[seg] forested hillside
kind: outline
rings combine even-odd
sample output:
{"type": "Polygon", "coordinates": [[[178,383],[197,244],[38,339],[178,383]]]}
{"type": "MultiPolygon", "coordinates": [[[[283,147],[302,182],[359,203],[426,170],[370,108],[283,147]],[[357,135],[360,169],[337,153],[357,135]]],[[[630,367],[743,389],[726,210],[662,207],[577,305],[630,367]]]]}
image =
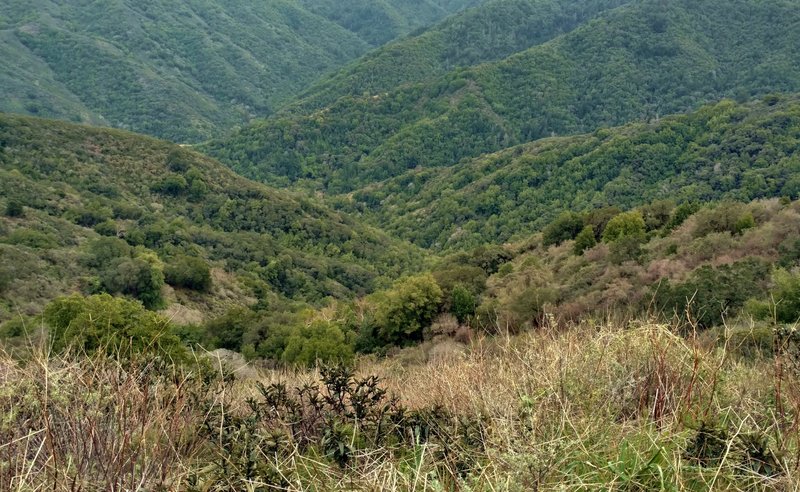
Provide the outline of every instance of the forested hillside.
{"type": "Polygon", "coordinates": [[[405,84],[423,81],[431,77],[443,75],[459,67],[466,67],[504,58],[515,53],[550,40],[558,35],[569,31],[602,12],[630,2],[630,0],[497,0],[459,14],[427,30],[371,52],[339,71],[315,84],[299,96],[299,101],[286,109],[292,112],[303,112],[327,106],[343,96],[356,96],[381,94],[405,84]]]}
{"type": "Polygon", "coordinates": [[[409,171],[399,177],[370,186],[335,202],[345,210],[363,214],[389,231],[423,246],[438,249],[473,247],[487,243],[503,243],[540,229],[564,211],[580,212],[611,205],[627,209],[658,199],[672,199],[682,202],[703,202],[722,199],[745,201],[770,197],[800,198],[800,99],[796,96],[771,95],[753,103],[738,104],[728,100],[706,106],[691,114],[667,117],[650,123],[637,123],[611,129],[601,129],[587,135],[544,139],[470,160],[462,160],[457,166],[409,171]]]}
{"type": "Polygon", "coordinates": [[[307,199],[245,180],[215,161],[175,145],[122,131],[93,128],[25,117],[2,115],[0,119],[0,242],[0,318],[6,319],[15,314],[36,315],[52,298],[72,292],[94,293],[107,292],[136,298],[152,309],[188,307],[197,321],[234,307],[258,304],[280,310],[282,299],[315,304],[326,298],[348,298],[369,293],[410,269],[421,267],[421,252],[307,199]]]}
{"type": "Polygon", "coordinates": [[[483,3],[484,0],[316,0],[298,0],[305,9],[331,20],[348,30],[354,32],[362,39],[374,46],[379,46],[422,27],[432,24],[454,12],[483,3]]]}
{"type": "Polygon", "coordinates": [[[264,116],[326,72],[336,68],[384,42],[439,19],[473,2],[466,1],[446,2],[395,0],[391,2],[369,2],[350,0],[334,4],[280,0],[266,2],[199,0],[181,2],[116,0],[104,3],[13,0],[5,3],[0,18],[0,60],[0,89],[5,96],[0,103],[0,110],[120,127],[181,142],[197,141],[218,135],[257,116],[264,116]]]}
{"type": "Polygon", "coordinates": [[[585,132],[633,120],[651,120],[667,114],[685,111],[722,97],[746,98],[766,92],[800,90],[800,66],[796,64],[800,15],[797,1],[768,2],[737,0],[723,4],[715,0],[641,1],[605,12],[569,32],[503,60],[461,70],[379,94],[342,97],[328,107],[304,114],[282,114],[245,128],[228,139],[209,144],[203,148],[246,176],[281,185],[291,183],[332,193],[346,192],[398,175],[410,169],[451,166],[466,158],[544,137],[585,132]]]}

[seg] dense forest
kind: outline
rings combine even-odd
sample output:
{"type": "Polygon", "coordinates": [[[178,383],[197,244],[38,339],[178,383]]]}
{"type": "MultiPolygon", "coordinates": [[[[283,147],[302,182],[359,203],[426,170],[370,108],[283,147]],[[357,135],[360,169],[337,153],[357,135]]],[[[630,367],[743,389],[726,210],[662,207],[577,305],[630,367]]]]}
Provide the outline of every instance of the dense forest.
{"type": "Polygon", "coordinates": [[[651,120],[672,113],[685,111],[722,97],[746,98],[763,93],[800,90],[800,72],[792,61],[796,55],[798,11],[796,2],[764,2],[737,0],[721,10],[715,0],[663,2],[648,0],[606,11],[572,31],[500,61],[452,71],[445,75],[374,95],[344,96],[323,109],[299,114],[280,114],[245,128],[228,138],[205,145],[204,150],[249,177],[280,185],[293,184],[330,193],[344,193],[398,175],[410,169],[451,166],[466,158],[544,137],[579,133],[634,120],[651,120]]]}
{"type": "Polygon", "coordinates": [[[120,131],[100,129],[24,117],[4,116],[0,117],[0,188],[5,215],[0,223],[0,300],[0,318],[7,319],[15,314],[39,314],[47,300],[72,292],[110,292],[136,298],[155,310],[175,303],[184,307],[190,318],[203,319],[232,307],[273,300],[279,305],[288,300],[315,304],[329,297],[344,298],[367,294],[402,273],[421,266],[421,252],[302,196],[252,183],[237,176],[220,164],[176,145],[120,131]]]}
{"type": "Polygon", "coordinates": [[[12,0],[0,15],[0,85],[0,185],[0,490],[345,491],[705,491],[798,490],[800,474],[800,0],[233,0],[70,2],[12,0]]]}
{"type": "Polygon", "coordinates": [[[564,211],[580,212],[607,206],[630,208],[658,199],[671,199],[681,202],[704,202],[723,199],[743,201],[772,197],[800,198],[798,147],[800,140],[800,100],[790,95],[771,95],[751,103],[740,104],[727,100],[709,105],[689,114],[663,118],[650,123],[638,123],[616,128],[604,128],[587,135],[549,138],[460,162],[451,167],[411,170],[398,177],[366,187],[347,197],[333,200],[337,205],[352,213],[360,213],[385,229],[425,247],[437,249],[463,248],[518,239],[543,227],[564,211]]]}
{"type": "Polygon", "coordinates": [[[377,46],[476,2],[467,0],[450,2],[395,0],[388,2],[340,1],[333,4],[284,0],[266,2],[195,0],[178,4],[163,1],[147,2],[116,0],[99,7],[91,2],[56,2],[49,0],[14,0],[5,3],[0,19],[0,55],[5,62],[0,70],[0,89],[4,94],[0,110],[118,127],[182,142],[200,141],[220,134],[257,116],[265,116],[323,74],[338,67],[377,46]]]}

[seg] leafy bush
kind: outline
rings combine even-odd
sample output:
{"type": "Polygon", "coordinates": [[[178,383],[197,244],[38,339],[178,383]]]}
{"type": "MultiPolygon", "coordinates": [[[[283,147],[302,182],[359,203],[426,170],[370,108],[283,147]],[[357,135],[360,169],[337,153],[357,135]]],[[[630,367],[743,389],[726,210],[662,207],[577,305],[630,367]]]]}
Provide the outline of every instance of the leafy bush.
{"type": "Polygon", "coordinates": [[[159,192],[167,195],[176,196],[181,194],[188,189],[188,184],[186,180],[183,176],[176,174],[171,174],[164,178],[158,183],[153,186],[153,191],[159,192]]]}
{"type": "Polygon", "coordinates": [[[134,250],[129,244],[122,240],[115,237],[102,237],[88,242],[84,259],[84,263],[91,268],[105,268],[110,266],[116,260],[120,258],[130,258],[134,250]]]}
{"type": "Polygon", "coordinates": [[[458,318],[459,323],[465,323],[475,312],[477,305],[477,301],[475,296],[469,289],[459,283],[452,290],[450,297],[450,312],[458,318]]]}
{"type": "Polygon", "coordinates": [[[372,296],[371,301],[375,307],[375,323],[380,341],[385,345],[403,345],[413,342],[422,340],[423,329],[429,325],[439,310],[442,300],[442,290],[430,274],[401,279],[395,283],[392,289],[372,296]]]}
{"type": "Polygon", "coordinates": [[[573,253],[576,255],[581,255],[585,251],[592,248],[597,244],[593,227],[588,225],[576,236],[573,248],[573,253]]]}
{"type": "Polygon", "coordinates": [[[211,347],[220,348],[237,351],[241,350],[245,334],[249,331],[255,320],[254,314],[249,310],[245,308],[235,308],[230,310],[222,316],[209,320],[204,327],[209,343],[211,347]]]}
{"type": "Polygon", "coordinates": [[[159,308],[163,301],[161,291],[164,284],[164,275],[159,265],[145,258],[139,257],[135,258],[121,258],[114,261],[100,273],[101,282],[103,289],[110,293],[117,293],[131,296],[141,301],[149,309],[159,308]]]}
{"type": "Polygon", "coordinates": [[[544,310],[545,306],[556,301],[558,296],[556,290],[548,287],[531,287],[515,295],[507,307],[508,320],[514,328],[519,328],[528,323],[535,325],[540,323],[545,312],[544,310]]]}
{"type": "Polygon", "coordinates": [[[603,233],[603,242],[608,243],[613,243],[627,237],[640,237],[645,234],[646,226],[643,218],[640,212],[635,211],[620,214],[611,219],[608,223],[603,233]]]}
{"type": "Polygon", "coordinates": [[[73,208],[66,213],[66,217],[74,223],[83,227],[93,227],[110,219],[113,214],[112,210],[109,208],[97,205],[73,208]]]}
{"type": "Polygon", "coordinates": [[[141,303],[113,297],[107,294],[87,297],[76,295],[60,298],[50,303],[44,310],[44,321],[50,329],[49,336],[56,351],[61,351],[71,347],[78,348],[90,354],[98,351],[107,353],[112,356],[126,358],[139,353],[150,353],[182,360],[187,355],[177,336],[171,334],[169,322],[164,318],[145,309],[141,303]]]}
{"type": "Polygon", "coordinates": [[[57,238],[50,234],[30,229],[16,229],[2,241],[8,244],[21,245],[36,249],[49,249],[56,248],[58,245],[57,238]]]}
{"type": "Polygon", "coordinates": [[[166,266],[164,270],[165,282],[176,287],[183,287],[202,292],[208,291],[211,287],[212,283],[211,273],[208,264],[200,258],[187,256],[179,256],[171,260],[166,266]]]}
{"type": "Polygon", "coordinates": [[[778,269],[772,274],[773,287],[770,292],[772,301],[774,304],[774,312],[778,322],[792,324],[800,321],[800,275],[795,272],[790,272],[784,269],[778,269]]]}
{"type": "Polygon", "coordinates": [[[745,230],[755,226],[755,222],[753,217],[744,204],[731,202],[724,202],[709,208],[704,208],[694,215],[696,221],[693,233],[695,237],[701,237],[713,233],[729,232],[734,235],[740,234],[745,230]]]}
{"type": "Polygon", "coordinates": [[[107,220],[94,226],[94,231],[103,236],[112,237],[116,237],[118,230],[116,222],[112,220],[107,220]]]}
{"type": "Polygon", "coordinates": [[[344,363],[352,361],[353,357],[352,344],[348,342],[341,328],[334,323],[323,320],[317,320],[307,325],[294,329],[292,333],[287,340],[282,359],[285,363],[306,366],[311,366],[317,363],[344,363]]]}

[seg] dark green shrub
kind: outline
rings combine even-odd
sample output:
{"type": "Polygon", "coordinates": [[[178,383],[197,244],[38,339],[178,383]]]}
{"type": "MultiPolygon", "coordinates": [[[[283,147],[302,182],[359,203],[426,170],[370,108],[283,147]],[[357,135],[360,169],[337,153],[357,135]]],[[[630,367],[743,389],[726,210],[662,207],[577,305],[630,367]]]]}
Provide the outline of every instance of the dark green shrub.
{"type": "Polygon", "coordinates": [[[573,239],[581,232],[584,227],[584,220],[582,216],[573,212],[565,212],[560,215],[555,220],[545,227],[542,233],[542,242],[544,246],[557,245],[565,241],[573,239]]]}
{"type": "Polygon", "coordinates": [[[516,295],[507,306],[507,313],[509,316],[509,321],[516,329],[527,323],[532,323],[534,326],[540,324],[545,313],[544,309],[547,304],[554,303],[557,299],[557,293],[555,289],[544,287],[530,287],[516,295]]]}
{"type": "Polygon", "coordinates": [[[101,272],[100,277],[103,289],[110,293],[118,293],[134,297],[140,301],[149,309],[154,309],[160,307],[163,301],[161,291],[164,284],[164,276],[160,267],[144,258],[121,258],[112,262],[110,266],[101,272]]]}
{"type": "Polygon", "coordinates": [[[587,225],[578,235],[575,239],[573,250],[574,255],[582,255],[587,250],[592,248],[597,244],[593,227],[591,225],[587,225]]]}
{"type": "Polygon", "coordinates": [[[617,207],[605,207],[591,210],[587,215],[584,223],[593,227],[596,241],[600,241],[608,223],[612,218],[622,213],[622,210],[617,207]]]}
{"type": "Polygon", "coordinates": [[[172,259],[165,267],[164,274],[166,283],[176,287],[181,287],[204,292],[210,290],[212,283],[211,273],[208,264],[203,260],[196,257],[180,256],[172,259]]]}
{"type": "Polygon", "coordinates": [[[477,305],[476,297],[469,289],[459,283],[452,290],[450,297],[450,312],[457,318],[460,323],[465,323],[475,312],[477,305]]]}
{"type": "Polygon", "coordinates": [[[192,155],[187,151],[180,148],[174,148],[167,154],[166,163],[169,170],[178,173],[182,173],[189,170],[194,160],[192,155]]]}
{"type": "Polygon", "coordinates": [[[94,226],[94,231],[103,236],[112,237],[116,237],[118,231],[116,222],[112,220],[107,220],[94,226]]]}
{"type": "Polygon", "coordinates": [[[700,209],[700,205],[695,202],[681,204],[673,210],[670,218],[664,227],[666,233],[681,226],[687,219],[693,215],[700,209]]]}
{"type": "Polygon", "coordinates": [[[443,295],[441,289],[431,275],[420,275],[399,280],[394,285],[392,289],[372,296],[371,301],[375,308],[375,323],[377,327],[378,334],[384,345],[402,345],[422,340],[423,329],[431,324],[432,320],[439,311],[443,295]]]}
{"type": "Polygon", "coordinates": [[[238,351],[241,349],[245,335],[255,323],[255,316],[251,311],[245,308],[236,308],[230,310],[224,315],[211,320],[206,323],[204,328],[208,339],[212,347],[238,351]]]}
{"type": "Polygon", "coordinates": [[[718,267],[704,266],[694,271],[687,281],[675,284],[665,281],[656,286],[654,299],[658,308],[667,316],[677,315],[683,322],[696,324],[700,328],[709,328],[722,323],[724,319],[735,315],[748,299],[764,296],[766,290],[765,285],[769,278],[769,265],[762,260],[754,259],[747,259],[732,264],[718,267]]]}
{"type": "Polygon", "coordinates": [[[66,217],[74,223],[83,227],[93,227],[103,222],[112,218],[113,213],[110,208],[94,205],[92,206],[80,207],[71,209],[66,213],[66,217]]]}
{"type": "Polygon", "coordinates": [[[642,246],[647,242],[646,235],[642,234],[624,236],[609,244],[609,259],[611,263],[619,265],[627,261],[631,261],[640,262],[644,253],[642,246]]]}
{"type": "Polygon", "coordinates": [[[56,237],[50,234],[29,229],[16,229],[2,241],[8,244],[20,245],[35,249],[52,249],[57,247],[58,243],[56,237]]]}
{"type": "Polygon", "coordinates": [[[88,242],[87,249],[83,260],[86,265],[92,268],[105,268],[110,266],[116,260],[120,258],[130,258],[133,252],[133,248],[124,241],[115,237],[102,237],[88,242]]]}
{"type": "Polygon", "coordinates": [[[21,217],[24,213],[24,209],[23,205],[19,202],[15,200],[9,200],[6,205],[5,211],[5,215],[12,218],[21,217]]]}
{"type": "Polygon", "coordinates": [[[753,217],[744,204],[732,202],[724,202],[710,208],[705,208],[697,212],[695,216],[696,222],[693,234],[696,237],[702,237],[714,232],[728,232],[735,235],[740,234],[745,230],[755,226],[755,222],[753,217]]]}
{"type": "Polygon", "coordinates": [[[159,192],[167,195],[176,196],[181,194],[187,190],[188,184],[186,180],[183,176],[176,174],[171,174],[158,183],[153,186],[153,191],[159,192]]]}
{"type": "Polygon", "coordinates": [[[512,259],[511,253],[501,246],[482,246],[477,248],[470,253],[470,264],[481,268],[488,275],[494,274],[504,264],[512,259]]]}

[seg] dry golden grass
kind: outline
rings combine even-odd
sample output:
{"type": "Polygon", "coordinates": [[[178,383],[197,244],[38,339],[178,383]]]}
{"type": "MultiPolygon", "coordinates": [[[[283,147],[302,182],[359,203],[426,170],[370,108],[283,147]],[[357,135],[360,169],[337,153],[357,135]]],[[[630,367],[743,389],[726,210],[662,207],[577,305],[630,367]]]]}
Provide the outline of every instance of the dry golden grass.
{"type": "MultiPolygon", "coordinates": [[[[667,326],[644,323],[623,327],[585,324],[566,330],[543,330],[514,337],[476,340],[469,350],[423,364],[403,366],[401,357],[361,360],[359,373],[380,375],[384,385],[412,410],[441,407],[456,416],[480,423],[479,446],[463,449],[470,457],[450,455],[432,444],[394,448],[357,446],[352,464],[342,469],[322,454],[296,451],[279,457],[263,452],[258,458],[273,461],[284,479],[283,490],[489,490],[800,490],[798,419],[800,414],[800,383],[789,358],[744,359],[736,355],[736,348],[678,336],[667,326]],[[696,442],[702,425],[726,429],[715,451],[704,461],[697,459],[696,442]]],[[[255,395],[252,380],[241,379],[230,385],[217,380],[207,385],[189,372],[152,365],[125,370],[109,360],[87,359],[76,362],[41,356],[22,364],[5,357],[0,363],[0,490],[236,490],[244,486],[209,470],[219,456],[196,431],[205,419],[200,401],[211,402],[232,415],[245,411],[244,399],[255,395]]],[[[317,371],[265,372],[260,379],[298,385],[318,378],[317,371]]],[[[245,487],[252,490],[279,490],[253,480],[245,487]]]]}

